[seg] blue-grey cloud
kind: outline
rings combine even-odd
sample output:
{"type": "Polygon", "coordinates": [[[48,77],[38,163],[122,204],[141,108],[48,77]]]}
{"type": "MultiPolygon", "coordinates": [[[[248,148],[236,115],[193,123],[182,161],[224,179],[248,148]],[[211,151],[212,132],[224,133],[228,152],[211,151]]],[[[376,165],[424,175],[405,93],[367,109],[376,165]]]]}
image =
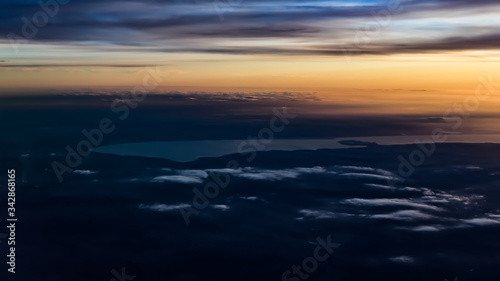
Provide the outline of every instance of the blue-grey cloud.
{"type": "Polygon", "coordinates": [[[151,205],[145,204],[141,204],[139,205],[139,209],[143,209],[161,212],[175,211],[180,209],[190,207],[190,205],[189,204],[185,204],[171,205],[155,203],[156,204],[149,204],[151,205]]]}
{"type": "Polygon", "coordinates": [[[360,206],[382,207],[389,206],[399,206],[412,207],[422,209],[426,209],[436,211],[443,211],[443,209],[432,205],[413,201],[408,199],[396,199],[388,198],[372,199],[355,198],[351,199],[344,200],[344,203],[360,206]]]}
{"type": "MultiPolygon", "coordinates": [[[[436,1],[425,0],[401,1],[397,12],[386,17],[391,10],[386,1],[353,1],[349,3],[334,1],[313,1],[306,4],[299,1],[247,1],[223,11],[227,19],[223,22],[219,22],[219,14],[212,1],[73,1],[60,7],[46,26],[36,28],[36,34],[27,44],[40,42],[73,45],[92,50],[113,50],[153,52],[190,52],[224,54],[257,54],[343,56],[347,52],[351,55],[371,54],[376,55],[490,49],[498,49],[500,37],[493,24],[484,23],[477,25],[465,22],[452,25],[438,19],[436,28],[441,29],[440,35],[426,36],[426,32],[432,32],[431,27],[425,27],[426,16],[433,19],[461,18],[467,16],[491,15],[499,1],[486,0],[476,1],[446,0],[436,1]],[[380,33],[368,35],[369,43],[356,44],[358,33],[370,24],[379,25],[380,33]],[[410,39],[393,34],[413,34],[410,39]],[[268,42],[265,44],[251,44],[249,40],[258,43],[268,42]],[[240,44],[228,44],[232,40],[240,44]],[[378,18],[372,14],[385,15],[378,18]],[[384,28],[391,32],[384,33],[384,28]],[[413,21],[410,25],[405,21],[413,21]]],[[[10,1],[2,2],[0,12],[4,23],[0,28],[0,33],[4,35],[4,42],[9,43],[5,36],[12,32],[19,35],[23,33],[23,16],[31,20],[32,15],[43,9],[34,1],[10,1]]]]}
{"type": "Polygon", "coordinates": [[[171,175],[169,176],[159,176],[152,179],[152,182],[161,182],[159,183],[168,182],[176,183],[191,184],[198,184],[203,182],[203,180],[197,177],[184,176],[180,175],[171,175]]]}

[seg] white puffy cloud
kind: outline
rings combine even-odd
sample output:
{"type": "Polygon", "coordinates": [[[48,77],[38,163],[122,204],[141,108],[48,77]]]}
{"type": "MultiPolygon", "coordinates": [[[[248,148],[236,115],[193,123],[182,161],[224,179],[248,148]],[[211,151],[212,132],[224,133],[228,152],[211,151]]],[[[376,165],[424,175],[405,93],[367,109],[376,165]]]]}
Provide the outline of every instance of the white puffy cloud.
{"type": "Polygon", "coordinates": [[[225,211],[230,209],[230,207],[226,205],[212,205],[213,208],[220,210],[225,211]]]}

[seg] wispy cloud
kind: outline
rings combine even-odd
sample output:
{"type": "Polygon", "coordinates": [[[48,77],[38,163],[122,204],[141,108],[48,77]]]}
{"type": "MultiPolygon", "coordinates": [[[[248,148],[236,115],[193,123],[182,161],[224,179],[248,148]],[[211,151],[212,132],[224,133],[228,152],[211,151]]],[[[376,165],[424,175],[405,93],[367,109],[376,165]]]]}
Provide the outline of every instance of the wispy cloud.
{"type": "Polygon", "coordinates": [[[427,219],[432,219],[436,217],[416,210],[402,210],[395,212],[386,214],[382,214],[372,215],[371,218],[380,219],[400,220],[409,221],[427,219]]]}
{"type": "Polygon", "coordinates": [[[226,211],[230,209],[230,207],[226,205],[212,205],[213,208],[216,209],[223,211],[226,211]]]}
{"type": "Polygon", "coordinates": [[[81,175],[88,175],[97,174],[98,172],[99,171],[87,170],[74,170],[73,173],[81,175]]]}
{"type": "Polygon", "coordinates": [[[154,204],[149,205],[145,204],[140,204],[139,207],[141,209],[146,209],[154,211],[163,212],[173,211],[178,210],[184,208],[191,207],[189,206],[191,205],[187,204],[169,205],[156,203],[154,204]]]}
{"type": "Polygon", "coordinates": [[[303,175],[312,174],[325,173],[326,169],[323,167],[314,167],[308,168],[304,167],[300,167],[288,169],[279,169],[275,170],[265,169],[260,169],[249,167],[240,169],[211,169],[205,170],[209,172],[224,173],[230,174],[233,176],[246,179],[253,180],[276,181],[287,179],[291,179],[296,178],[303,175]]]}
{"type": "MultiPolygon", "coordinates": [[[[118,50],[128,52],[186,52],[224,54],[254,54],[344,56],[344,45],[352,43],[356,31],[363,28],[366,23],[377,22],[371,13],[387,8],[387,1],[310,1],[306,4],[295,0],[278,1],[274,0],[245,2],[244,8],[233,10],[229,24],[221,24],[211,1],[199,1],[192,3],[181,1],[73,1],[69,4],[61,7],[58,15],[37,34],[28,44],[43,43],[73,46],[95,50],[118,50]],[[259,43],[251,41],[258,39],[259,43]]],[[[421,0],[402,1],[403,10],[392,18],[392,23],[384,35],[377,36],[363,52],[353,54],[366,54],[383,55],[403,53],[413,53],[444,52],[466,50],[498,50],[500,34],[490,26],[498,22],[495,18],[499,6],[497,1],[489,0],[473,1],[443,0],[439,1],[421,0]],[[474,23],[473,18],[483,15],[495,21],[474,23]],[[432,21],[433,27],[427,27],[426,21],[432,21]],[[436,37],[435,29],[441,30],[441,35],[436,37]]],[[[41,9],[36,1],[26,1],[21,4],[15,0],[2,1],[1,15],[4,23],[0,28],[2,35],[11,32],[20,34],[23,23],[21,19],[41,9]]]]}
{"type": "Polygon", "coordinates": [[[411,257],[407,256],[397,256],[399,257],[395,257],[389,258],[389,260],[394,262],[401,263],[414,263],[415,261],[415,259],[411,257]]]}
{"type": "Polygon", "coordinates": [[[198,177],[177,175],[171,175],[169,176],[159,176],[152,179],[152,182],[171,182],[175,183],[192,184],[199,184],[203,182],[203,180],[202,179],[198,177]]]}
{"type": "Polygon", "coordinates": [[[375,174],[359,173],[342,173],[344,174],[340,174],[340,176],[351,178],[363,179],[367,179],[386,180],[384,181],[395,179],[396,177],[391,176],[379,175],[375,174]]]}
{"type": "Polygon", "coordinates": [[[305,209],[304,210],[300,210],[299,213],[307,217],[312,217],[316,219],[327,219],[336,218],[338,215],[336,213],[329,211],[322,211],[305,209]]]}
{"type": "Polygon", "coordinates": [[[441,211],[444,209],[428,204],[415,202],[409,199],[393,199],[389,198],[381,199],[371,199],[356,198],[352,199],[348,199],[343,202],[349,204],[360,206],[382,207],[387,206],[400,206],[411,207],[436,211],[441,211]]]}

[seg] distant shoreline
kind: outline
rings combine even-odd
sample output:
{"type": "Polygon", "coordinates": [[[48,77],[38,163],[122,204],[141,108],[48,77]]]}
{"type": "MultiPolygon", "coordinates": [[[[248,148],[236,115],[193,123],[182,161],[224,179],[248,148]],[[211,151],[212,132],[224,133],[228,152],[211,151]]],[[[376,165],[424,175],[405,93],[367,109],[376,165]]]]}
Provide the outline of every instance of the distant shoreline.
{"type": "MultiPolygon", "coordinates": [[[[204,157],[218,157],[238,153],[246,153],[246,151],[241,151],[241,146],[246,140],[198,140],[194,141],[175,141],[126,143],[110,145],[94,148],[93,151],[98,153],[125,156],[138,156],[167,159],[178,162],[189,162],[197,160],[204,157]]],[[[287,151],[308,150],[331,149],[361,148],[370,145],[409,145],[414,144],[416,140],[424,143],[430,136],[422,135],[410,135],[406,136],[380,136],[358,137],[347,137],[331,139],[277,139],[262,149],[255,149],[255,151],[287,151]]],[[[472,135],[450,134],[447,141],[442,143],[496,143],[500,144],[500,135],[472,135]]]]}

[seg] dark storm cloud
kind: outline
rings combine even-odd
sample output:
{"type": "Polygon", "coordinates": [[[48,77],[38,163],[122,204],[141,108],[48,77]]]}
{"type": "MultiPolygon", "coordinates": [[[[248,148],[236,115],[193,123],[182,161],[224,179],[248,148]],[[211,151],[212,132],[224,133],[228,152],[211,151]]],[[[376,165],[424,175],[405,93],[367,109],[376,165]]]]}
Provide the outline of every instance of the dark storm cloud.
{"type": "Polygon", "coordinates": [[[434,41],[422,42],[417,42],[414,44],[396,44],[392,46],[381,46],[370,52],[377,54],[404,53],[417,53],[435,51],[448,51],[469,50],[492,49],[497,49],[500,45],[500,34],[487,34],[487,35],[464,37],[452,37],[434,41]]]}
{"type": "Polygon", "coordinates": [[[315,55],[338,56],[344,55],[347,52],[352,55],[365,55],[369,54],[376,55],[386,55],[406,53],[418,53],[469,50],[490,50],[497,49],[500,45],[500,34],[491,34],[473,37],[458,37],[444,38],[439,40],[416,42],[413,44],[376,44],[364,46],[362,44],[358,46],[354,45],[334,45],[329,47],[293,48],[282,48],[256,47],[252,48],[238,47],[216,48],[175,49],[166,49],[161,51],[170,52],[183,52],[187,51],[196,52],[225,54],[265,54],[288,55],[315,55]]]}

